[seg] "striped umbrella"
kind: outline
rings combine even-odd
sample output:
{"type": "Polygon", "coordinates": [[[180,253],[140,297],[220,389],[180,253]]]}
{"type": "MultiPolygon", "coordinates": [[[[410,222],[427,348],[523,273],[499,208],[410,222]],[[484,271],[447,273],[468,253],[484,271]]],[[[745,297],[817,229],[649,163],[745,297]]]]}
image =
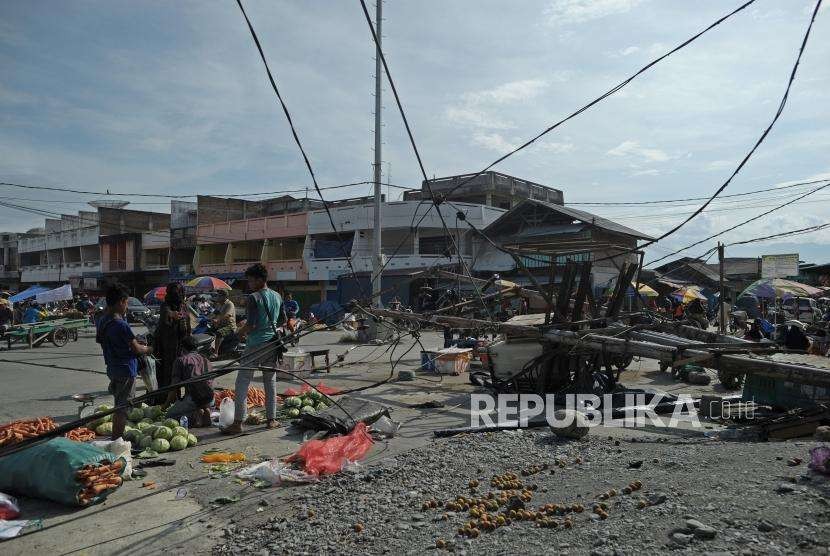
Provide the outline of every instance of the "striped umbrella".
{"type": "Polygon", "coordinates": [[[231,286],[222,280],[211,276],[201,276],[190,280],[185,283],[187,287],[202,291],[227,290],[232,290],[231,286]]]}

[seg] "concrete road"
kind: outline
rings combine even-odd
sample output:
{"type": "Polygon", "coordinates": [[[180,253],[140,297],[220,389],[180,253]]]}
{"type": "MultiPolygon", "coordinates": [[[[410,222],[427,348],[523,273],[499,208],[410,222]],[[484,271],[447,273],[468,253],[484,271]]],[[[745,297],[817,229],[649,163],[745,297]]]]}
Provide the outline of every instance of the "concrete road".
{"type": "MultiPolygon", "coordinates": [[[[248,428],[245,435],[230,438],[220,435],[216,429],[201,430],[198,447],[166,455],[177,462],[174,466],[149,469],[146,481],[155,481],[156,489],[143,488],[142,481],[127,482],[104,503],[85,509],[69,508],[38,500],[22,498],[23,519],[43,519],[43,529],[1,544],[5,553],[105,554],[160,553],[169,550],[192,552],[210,550],[228,523],[250,520],[267,511],[270,516],[286,511],[302,492],[302,487],[256,488],[237,482],[231,474],[213,474],[198,460],[206,447],[244,452],[249,460],[284,456],[296,451],[303,439],[302,432],[289,426],[268,432],[261,426],[248,428]],[[239,498],[238,502],[224,506],[213,503],[219,497],[239,498]]],[[[0,369],[5,403],[0,406],[0,423],[19,418],[49,415],[64,423],[77,417],[78,404],[70,399],[73,393],[95,393],[98,403],[113,403],[106,391],[107,383],[102,356],[91,332],[82,334],[79,341],[58,349],[50,344],[31,350],[20,348],[0,352],[0,369]]],[[[475,390],[464,377],[442,377],[418,372],[416,381],[397,381],[397,371],[391,381],[356,395],[360,399],[381,402],[391,408],[393,418],[403,424],[397,437],[376,444],[365,464],[429,443],[434,429],[469,425],[469,394],[475,390]],[[431,400],[444,403],[443,409],[414,409],[409,406],[431,400]]],[[[308,379],[343,389],[367,386],[389,378],[392,368],[388,346],[357,346],[338,343],[340,333],[323,331],[302,338],[301,348],[331,348],[332,358],[350,348],[345,365],[334,368],[330,374],[316,372],[308,379]]],[[[635,361],[621,379],[629,386],[647,386],[670,391],[712,391],[713,387],[689,387],[660,372],[653,360],[635,361]]],[[[416,369],[420,363],[420,348],[407,338],[392,353],[392,362],[403,356],[396,369],[416,369]]],[[[439,333],[425,333],[421,339],[429,350],[440,346],[442,339],[439,333]]],[[[220,378],[217,386],[233,388],[235,373],[220,378]]],[[[278,391],[298,384],[280,381],[278,391]]],[[[631,436],[637,431],[608,431],[631,436]]]]}

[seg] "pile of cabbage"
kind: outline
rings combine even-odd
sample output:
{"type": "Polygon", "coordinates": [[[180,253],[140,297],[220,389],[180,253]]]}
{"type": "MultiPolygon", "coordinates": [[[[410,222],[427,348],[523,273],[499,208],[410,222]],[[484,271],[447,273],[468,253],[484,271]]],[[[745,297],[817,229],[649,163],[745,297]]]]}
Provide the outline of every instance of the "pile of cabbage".
{"type": "MultiPolygon", "coordinates": [[[[164,418],[164,409],[160,406],[150,406],[142,403],[140,407],[135,407],[128,412],[128,420],[125,427],[123,438],[132,443],[134,449],[151,450],[160,453],[182,450],[196,445],[198,441],[197,437],[182,426],[177,419],[169,418],[164,418]]],[[[91,424],[98,436],[109,436],[112,432],[112,415],[109,415],[91,424]]],[[[97,409],[101,411],[111,409],[109,406],[103,405],[97,409]]]]}
{"type": "Polygon", "coordinates": [[[292,396],[286,397],[283,401],[284,408],[283,413],[290,418],[295,418],[304,413],[311,413],[328,408],[332,402],[331,399],[314,389],[296,396],[292,396]]]}

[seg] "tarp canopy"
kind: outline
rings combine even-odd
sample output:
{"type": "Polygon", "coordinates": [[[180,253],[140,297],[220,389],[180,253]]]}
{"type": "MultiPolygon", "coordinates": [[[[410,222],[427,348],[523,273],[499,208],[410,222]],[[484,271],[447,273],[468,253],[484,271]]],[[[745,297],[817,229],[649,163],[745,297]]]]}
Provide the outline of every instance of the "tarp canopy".
{"type": "Polygon", "coordinates": [[[39,293],[44,292],[49,290],[49,288],[43,286],[35,285],[9,298],[12,303],[17,303],[35,297],[39,293]]]}
{"type": "Polygon", "coordinates": [[[57,288],[39,293],[36,296],[36,300],[39,304],[48,303],[73,299],[73,293],[71,285],[66,284],[57,288]]]}

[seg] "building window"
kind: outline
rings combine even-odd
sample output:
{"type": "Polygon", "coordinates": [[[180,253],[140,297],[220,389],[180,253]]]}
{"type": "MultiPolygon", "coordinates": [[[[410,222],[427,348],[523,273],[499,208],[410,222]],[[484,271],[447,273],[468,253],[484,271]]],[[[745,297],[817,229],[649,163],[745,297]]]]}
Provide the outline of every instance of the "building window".
{"type": "MultiPolygon", "coordinates": [[[[538,268],[546,268],[550,266],[552,258],[550,254],[537,254],[530,256],[521,256],[522,263],[529,269],[538,268]]],[[[567,255],[559,255],[554,258],[555,264],[560,265],[565,265],[568,261],[575,262],[582,262],[591,260],[591,254],[586,252],[567,255]]]]}

